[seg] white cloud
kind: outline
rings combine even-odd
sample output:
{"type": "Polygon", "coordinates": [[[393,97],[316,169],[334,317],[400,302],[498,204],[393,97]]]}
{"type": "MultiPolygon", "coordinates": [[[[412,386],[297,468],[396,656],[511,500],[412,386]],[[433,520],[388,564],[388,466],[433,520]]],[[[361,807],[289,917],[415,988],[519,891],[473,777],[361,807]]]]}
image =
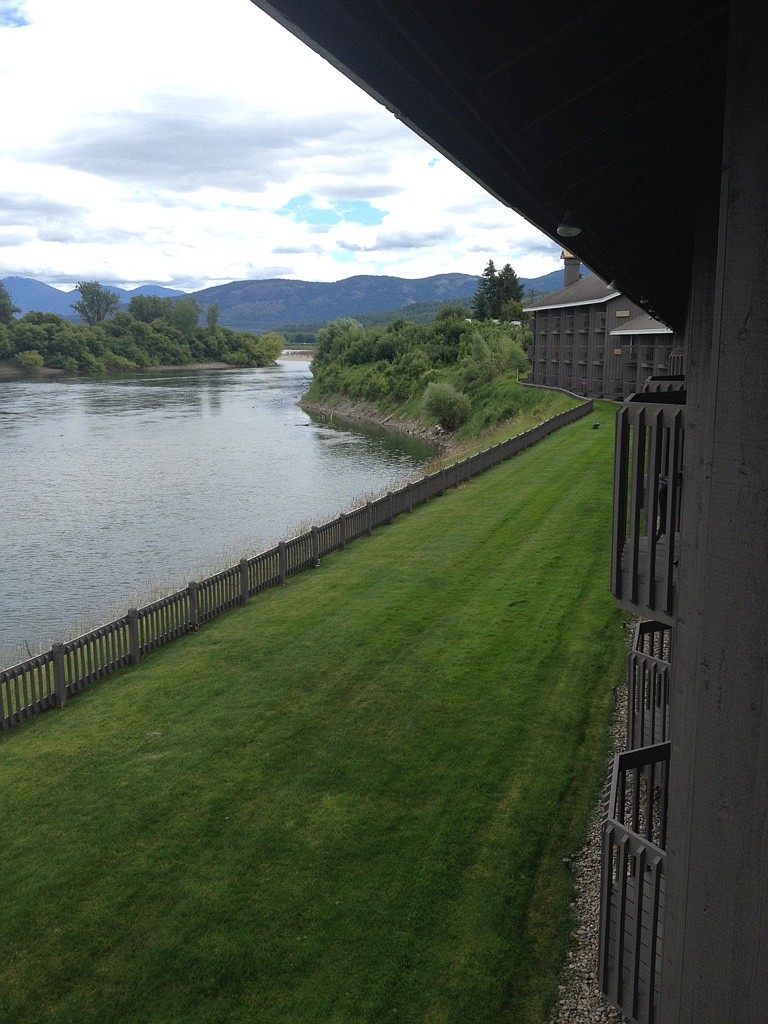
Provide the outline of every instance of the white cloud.
{"type": "Polygon", "coordinates": [[[0,101],[3,111],[0,277],[19,273],[56,284],[90,277],[128,286],[149,281],[193,289],[234,279],[275,276],[331,281],[357,273],[390,273],[413,278],[452,270],[479,274],[488,258],[512,262],[520,276],[534,276],[559,267],[557,247],[496,201],[336,71],[245,0],[136,0],[128,7],[91,0],[2,0],[0,7],[0,101]],[[313,218],[279,215],[298,201],[339,215],[313,218]]]}

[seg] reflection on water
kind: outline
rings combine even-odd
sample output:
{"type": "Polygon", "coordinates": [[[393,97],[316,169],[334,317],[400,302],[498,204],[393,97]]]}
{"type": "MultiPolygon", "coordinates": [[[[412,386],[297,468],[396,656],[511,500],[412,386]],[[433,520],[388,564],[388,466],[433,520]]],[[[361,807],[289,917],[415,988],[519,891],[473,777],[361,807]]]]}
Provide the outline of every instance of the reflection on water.
{"type": "Polygon", "coordinates": [[[95,380],[64,378],[0,382],[0,477],[4,504],[0,537],[0,651],[16,654],[26,641],[33,651],[154,596],[153,587],[165,593],[244,555],[268,548],[300,525],[325,520],[350,507],[359,495],[378,491],[417,468],[431,453],[422,442],[382,431],[332,426],[307,415],[296,404],[309,382],[308,363],[286,362],[264,369],[163,372],[95,380]]]}

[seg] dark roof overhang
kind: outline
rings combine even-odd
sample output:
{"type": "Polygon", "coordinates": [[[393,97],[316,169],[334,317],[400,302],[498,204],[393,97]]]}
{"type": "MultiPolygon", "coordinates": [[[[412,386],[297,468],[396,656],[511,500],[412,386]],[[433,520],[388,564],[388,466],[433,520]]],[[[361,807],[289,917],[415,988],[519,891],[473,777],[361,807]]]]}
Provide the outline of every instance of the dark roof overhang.
{"type": "Polygon", "coordinates": [[[696,6],[628,0],[593,0],[578,4],[541,0],[537,5],[485,0],[470,3],[448,0],[428,5],[406,0],[252,0],[332,62],[496,196],[562,244],[556,229],[568,210],[582,231],[564,242],[594,271],[679,332],[684,324],[691,277],[696,204],[702,190],[716,186],[720,167],[729,4],[704,0],[696,6]]]}

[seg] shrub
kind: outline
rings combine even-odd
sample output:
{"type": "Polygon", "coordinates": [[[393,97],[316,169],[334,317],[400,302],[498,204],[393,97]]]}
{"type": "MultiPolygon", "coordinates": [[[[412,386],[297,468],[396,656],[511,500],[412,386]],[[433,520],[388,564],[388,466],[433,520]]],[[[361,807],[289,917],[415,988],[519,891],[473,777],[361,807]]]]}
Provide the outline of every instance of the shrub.
{"type": "Polygon", "coordinates": [[[17,367],[24,369],[29,369],[34,370],[41,369],[44,365],[44,360],[42,355],[36,349],[20,351],[15,357],[13,361],[17,367]]]}
{"type": "Polygon", "coordinates": [[[466,422],[470,415],[471,409],[469,398],[464,394],[459,392],[451,385],[446,382],[432,382],[427,387],[423,401],[423,409],[427,416],[436,420],[443,428],[453,431],[466,422]]]}

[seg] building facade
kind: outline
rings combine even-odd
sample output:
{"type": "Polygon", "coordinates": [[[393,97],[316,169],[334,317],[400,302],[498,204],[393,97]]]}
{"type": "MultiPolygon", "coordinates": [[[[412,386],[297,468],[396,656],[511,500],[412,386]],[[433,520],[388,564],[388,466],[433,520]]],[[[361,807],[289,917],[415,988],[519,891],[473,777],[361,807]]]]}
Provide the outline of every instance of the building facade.
{"type": "Polygon", "coordinates": [[[580,260],[564,250],[562,255],[565,265],[563,288],[531,303],[526,307],[533,339],[528,352],[530,363],[529,383],[557,387],[587,396],[621,400],[639,389],[646,377],[680,372],[680,358],[670,360],[677,347],[677,340],[671,329],[653,318],[638,305],[594,274],[580,276],[580,260]]]}

